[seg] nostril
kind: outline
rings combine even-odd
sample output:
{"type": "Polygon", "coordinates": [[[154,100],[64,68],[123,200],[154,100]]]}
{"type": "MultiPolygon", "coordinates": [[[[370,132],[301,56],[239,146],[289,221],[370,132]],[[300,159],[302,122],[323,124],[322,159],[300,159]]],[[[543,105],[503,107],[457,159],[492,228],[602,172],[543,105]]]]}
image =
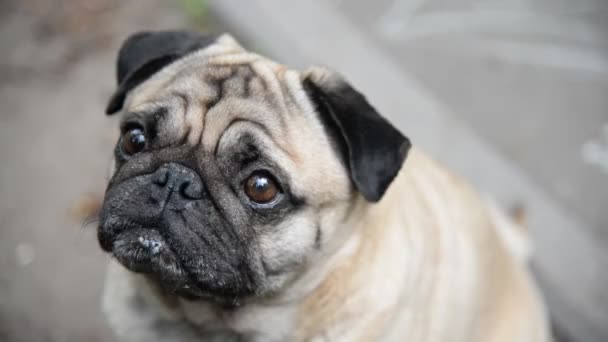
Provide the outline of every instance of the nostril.
{"type": "Polygon", "coordinates": [[[186,181],[181,184],[179,189],[180,195],[187,199],[196,200],[201,199],[202,197],[202,186],[197,182],[186,181]]]}
{"type": "Polygon", "coordinates": [[[186,196],[186,193],[187,189],[190,185],[190,181],[185,181],[180,185],[179,190],[179,191],[182,196],[186,196]]]}
{"type": "Polygon", "coordinates": [[[168,163],[161,166],[151,177],[151,182],[154,186],[151,202],[158,200],[159,204],[168,201],[175,201],[184,200],[188,201],[195,200],[199,200],[203,198],[203,184],[199,175],[193,170],[177,163],[168,163]]]}

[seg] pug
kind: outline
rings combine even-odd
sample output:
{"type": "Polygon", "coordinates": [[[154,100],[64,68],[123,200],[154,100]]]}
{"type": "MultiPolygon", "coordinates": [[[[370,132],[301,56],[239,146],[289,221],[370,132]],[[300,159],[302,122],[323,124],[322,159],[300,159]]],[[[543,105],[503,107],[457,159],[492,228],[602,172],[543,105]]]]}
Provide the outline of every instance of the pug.
{"type": "Polygon", "coordinates": [[[124,341],[402,341],[533,342],[549,340],[545,307],[526,266],[526,243],[521,231],[466,183],[420,151],[339,74],[318,66],[299,72],[242,48],[230,35],[207,35],[183,31],[136,33],[125,41],[119,52],[117,67],[118,88],[109,101],[106,114],[120,113],[120,137],[114,149],[114,163],[100,215],[98,238],[101,248],[112,255],[103,296],[103,309],[116,335],[124,341]]]}

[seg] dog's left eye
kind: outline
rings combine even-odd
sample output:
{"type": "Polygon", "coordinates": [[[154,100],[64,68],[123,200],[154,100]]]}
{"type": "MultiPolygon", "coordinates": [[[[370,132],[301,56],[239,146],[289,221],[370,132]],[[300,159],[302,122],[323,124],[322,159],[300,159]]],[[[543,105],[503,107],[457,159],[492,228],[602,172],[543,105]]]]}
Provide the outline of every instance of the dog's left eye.
{"type": "Polygon", "coordinates": [[[244,186],[245,194],[253,201],[260,204],[268,203],[274,200],[280,193],[280,188],[272,176],[268,172],[262,171],[258,171],[251,174],[246,180],[244,186]]]}
{"type": "Polygon", "coordinates": [[[132,155],[142,151],[146,145],[146,137],[142,128],[138,126],[136,126],[129,129],[123,134],[122,139],[122,150],[128,155],[132,155]]]}

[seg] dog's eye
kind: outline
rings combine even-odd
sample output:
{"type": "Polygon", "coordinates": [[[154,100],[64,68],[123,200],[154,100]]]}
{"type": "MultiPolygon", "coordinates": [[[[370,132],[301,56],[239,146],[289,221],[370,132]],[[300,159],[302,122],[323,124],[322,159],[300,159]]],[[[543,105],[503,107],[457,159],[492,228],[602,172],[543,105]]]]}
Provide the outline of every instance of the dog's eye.
{"type": "Polygon", "coordinates": [[[244,185],[245,194],[253,201],[261,204],[268,203],[275,199],[280,192],[280,189],[273,177],[268,172],[262,171],[256,171],[247,178],[244,185]]]}
{"type": "Polygon", "coordinates": [[[123,134],[122,139],[122,150],[128,155],[132,155],[137,153],[141,151],[145,148],[146,144],[146,137],[141,127],[136,126],[129,129],[123,134]]]}

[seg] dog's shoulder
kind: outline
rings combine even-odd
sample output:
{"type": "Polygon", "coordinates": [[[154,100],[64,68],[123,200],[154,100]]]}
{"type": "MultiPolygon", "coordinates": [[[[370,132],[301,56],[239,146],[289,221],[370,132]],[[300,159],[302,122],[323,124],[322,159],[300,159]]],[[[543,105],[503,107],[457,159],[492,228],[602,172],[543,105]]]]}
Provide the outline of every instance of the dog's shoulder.
{"type": "Polygon", "coordinates": [[[529,253],[529,244],[519,228],[495,203],[482,194],[464,178],[430,157],[420,149],[412,148],[407,162],[387,194],[385,206],[381,211],[398,213],[404,229],[414,234],[414,238],[435,251],[422,258],[425,272],[441,270],[433,281],[429,301],[434,297],[443,297],[446,303],[436,303],[437,311],[431,307],[428,315],[438,322],[453,320],[451,327],[470,327],[452,332],[453,340],[458,340],[457,336],[470,336],[464,340],[478,341],[543,341],[547,340],[545,309],[525,262],[529,253]],[[444,312],[453,313],[443,317],[444,312]]]}

